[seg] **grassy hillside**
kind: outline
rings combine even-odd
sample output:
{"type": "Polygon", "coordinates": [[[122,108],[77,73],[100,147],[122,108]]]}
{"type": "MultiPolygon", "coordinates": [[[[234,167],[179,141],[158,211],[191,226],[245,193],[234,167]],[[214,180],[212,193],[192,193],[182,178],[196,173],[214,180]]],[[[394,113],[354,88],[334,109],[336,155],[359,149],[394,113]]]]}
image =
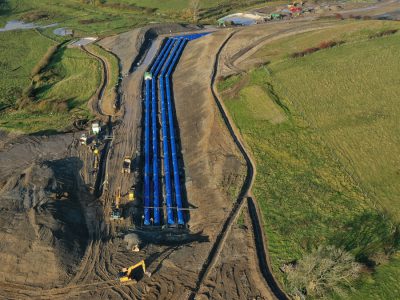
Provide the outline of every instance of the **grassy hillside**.
{"type": "Polygon", "coordinates": [[[86,119],[91,117],[87,107],[87,102],[95,92],[100,82],[100,74],[101,67],[97,60],[89,56],[79,49],[69,49],[61,47],[53,56],[46,68],[43,69],[39,75],[35,76],[31,98],[22,105],[18,109],[6,111],[1,115],[0,122],[0,128],[7,130],[15,130],[27,133],[35,133],[43,131],[48,132],[53,132],[64,129],[72,124],[75,119],[83,118],[86,119]]]}
{"type": "Polygon", "coordinates": [[[23,90],[29,86],[31,72],[34,67],[45,54],[49,47],[55,44],[51,41],[31,30],[27,31],[16,31],[4,32],[0,34],[0,110],[5,107],[14,105],[17,100],[21,97],[23,90]]]}
{"type": "Polygon", "coordinates": [[[275,274],[284,281],[283,274],[277,269],[283,264],[298,259],[319,245],[333,245],[344,248],[354,254],[356,259],[373,270],[372,275],[365,274],[357,284],[357,292],[352,294],[355,300],[361,294],[363,299],[396,299],[400,297],[399,289],[389,288],[395,278],[400,278],[399,261],[398,255],[387,263],[386,258],[392,253],[399,250],[400,242],[398,234],[399,227],[400,204],[397,200],[400,183],[398,179],[398,160],[400,148],[398,119],[399,109],[395,86],[400,74],[400,64],[397,56],[400,34],[369,40],[370,35],[390,26],[383,23],[365,22],[354,25],[359,29],[351,32],[343,30],[343,23],[335,30],[329,29],[331,34],[309,33],[295,37],[300,44],[286,38],[268,45],[255,55],[271,62],[267,65],[220,82],[219,89],[227,107],[255,158],[257,165],[257,174],[254,191],[262,209],[275,274]],[[294,59],[289,57],[290,52],[316,46],[325,40],[328,35],[347,42],[343,45],[294,59]]]}
{"type": "Polygon", "coordinates": [[[35,86],[35,94],[37,98],[48,103],[51,101],[66,102],[68,109],[72,109],[84,105],[93,94],[100,83],[101,66],[97,60],[89,56],[79,49],[67,48],[61,48],[52,59],[50,63],[42,72],[38,81],[35,86]]]}
{"type": "MultiPolygon", "coordinates": [[[[59,50],[50,65],[38,78],[34,78],[33,102],[29,103],[26,98],[33,98],[28,89],[32,80],[32,70],[42,60],[46,61],[52,46],[70,39],[70,37],[60,37],[53,34],[53,30],[58,27],[73,28],[75,36],[99,35],[104,36],[157,22],[192,22],[191,0],[154,1],[150,0],[121,0],[93,1],[95,5],[79,0],[7,0],[5,5],[0,7],[0,27],[10,20],[19,20],[42,25],[57,24],[45,29],[22,31],[0,32],[0,112],[6,108],[20,108],[2,113],[0,124],[0,129],[15,130],[30,133],[46,130],[60,130],[70,125],[74,118],[88,118],[88,111],[85,107],[87,101],[95,91],[95,84],[101,76],[100,67],[86,55],[76,50],[59,50]]],[[[208,0],[199,2],[199,21],[215,23],[217,17],[230,11],[243,8],[264,1],[258,0],[244,1],[220,1],[208,0]]],[[[115,86],[118,80],[118,63],[115,57],[93,45],[93,50],[109,61],[111,76],[111,82],[105,96],[110,99],[115,98],[115,86]]]]}
{"type": "Polygon", "coordinates": [[[285,61],[270,67],[273,74],[272,83],[277,93],[284,99],[288,99],[298,112],[301,112],[311,127],[315,129],[335,151],[350,173],[360,182],[371,199],[400,220],[400,201],[395,200],[400,193],[399,167],[400,147],[400,126],[397,121],[400,114],[399,99],[397,89],[400,72],[400,60],[396,59],[400,37],[397,33],[392,36],[345,45],[326,51],[321,51],[301,59],[285,61]]]}
{"type": "MultiPolygon", "coordinates": [[[[171,0],[165,1],[143,0],[108,0],[101,3],[97,0],[95,5],[85,3],[79,0],[8,0],[10,10],[0,14],[0,24],[4,24],[5,20],[18,19],[30,22],[35,22],[47,24],[57,22],[61,26],[65,26],[70,27],[76,30],[78,34],[92,34],[105,35],[118,32],[126,31],[131,28],[146,25],[152,22],[185,22],[192,21],[191,6],[191,0],[171,0]]],[[[199,10],[199,21],[215,23],[217,18],[231,11],[248,7],[255,4],[263,3],[265,1],[260,0],[242,1],[232,1],[224,0],[220,1],[210,0],[205,1],[200,1],[199,10]]],[[[45,31],[51,33],[51,28],[45,31]]]]}
{"type": "Polygon", "coordinates": [[[105,50],[97,45],[93,44],[86,47],[91,51],[91,52],[108,62],[109,74],[109,81],[107,87],[103,96],[104,97],[103,102],[114,103],[117,96],[117,87],[119,79],[119,63],[117,57],[111,53],[105,50]]]}

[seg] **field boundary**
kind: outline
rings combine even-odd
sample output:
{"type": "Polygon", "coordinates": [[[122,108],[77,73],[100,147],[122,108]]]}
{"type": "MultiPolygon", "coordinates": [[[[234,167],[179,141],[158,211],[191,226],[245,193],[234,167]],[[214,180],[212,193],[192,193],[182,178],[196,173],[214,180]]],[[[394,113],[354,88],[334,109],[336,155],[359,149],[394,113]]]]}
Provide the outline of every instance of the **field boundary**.
{"type": "Polygon", "coordinates": [[[219,96],[216,85],[216,79],[218,72],[218,68],[222,51],[230,40],[240,30],[235,30],[229,34],[220,47],[215,57],[213,71],[210,85],[212,94],[221,116],[233,140],[246,162],[247,168],[247,175],[238,198],[223,226],[203,266],[195,289],[192,293],[189,299],[194,299],[201,289],[201,287],[211,271],[214,267],[221,252],[231,228],[237,219],[242,209],[246,199],[248,199],[249,207],[249,213],[252,223],[259,264],[259,270],[267,285],[277,299],[289,299],[273,276],[266,244],[258,209],[257,203],[253,198],[251,191],[255,178],[256,170],[256,166],[250,154],[246,149],[239,133],[219,96]],[[250,206],[255,208],[250,211],[250,206]]]}
{"type": "Polygon", "coordinates": [[[101,82],[95,93],[91,98],[89,101],[89,106],[94,113],[103,119],[107,116],[110,116],[104,112],[102,108],[102,100],[109,81],[109,69],[107,64],[105,60],[101,57],[90,51],[87,47],[81,46],[82,51],[86,52],[88,55],[94,58],[99,61],[102,67],[101,82]]]}

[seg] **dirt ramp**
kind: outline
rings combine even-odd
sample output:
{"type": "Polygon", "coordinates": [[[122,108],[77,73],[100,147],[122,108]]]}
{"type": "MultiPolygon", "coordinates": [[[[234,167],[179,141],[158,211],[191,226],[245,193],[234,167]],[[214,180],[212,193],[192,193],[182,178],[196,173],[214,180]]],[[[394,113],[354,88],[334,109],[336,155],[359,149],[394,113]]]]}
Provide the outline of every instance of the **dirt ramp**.
{"type": "Polygon", "coordinates": [[[127,74],[132,69],[132,65],[141,61],[149,47],[151,46],[151,41],[156,39],[159,35],[182,32],[191,31],[201,29],[197,26],[193,25],[172,24],[154,24],[133,30],[117,35],[102,39],[99,43],[101,46],[117,55],[119,57],[121,65],[121,74],[127,74]]]}
{"type": "Polygon", "coordinates": [[[193,231],[204,230],[205,234],[215,235],[228,214],[233,202],[238,196],[231,192],[230,188],[242,185],[243,175],[245,171],[245,165],[222,120],[211,92],[210,81],[216,53],[229,33],[228,31],[220,31],[188,43],[173,77],[175,103],[177,119],[179,126],[184,168],[186,177],[186,183],[187,197],[190,204],[198,208],[191,213],[190,225],[193,231]]]}

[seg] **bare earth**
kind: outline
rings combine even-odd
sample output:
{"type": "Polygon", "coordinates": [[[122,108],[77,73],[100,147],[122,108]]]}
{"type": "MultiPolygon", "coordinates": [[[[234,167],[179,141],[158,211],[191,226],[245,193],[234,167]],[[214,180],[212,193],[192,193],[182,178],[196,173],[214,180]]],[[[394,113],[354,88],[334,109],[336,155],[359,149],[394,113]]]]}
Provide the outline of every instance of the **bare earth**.
{"type": "MultiPolygon", "coordinates": [[[[108,146],[102,146],[104,173],[94,170],[94,155],[90,149],[77,143],[81,132],[54,135],[49,137],[19,136],[0,133],[0,266],[0,298],[19,299],[187,299],[198,290],[197,299],[275,299],[274,292],[267,284],[260,268],[260,253],[256,251],[256,237],[246,202],[237,202],[248,171],[246,163],[216,104],[211,87],[214,68],[218,65],[217,76],[225,76],[246,70],[260,62],[249,59],[255,51],[276,38],[331,26],[333,21],[314,22],[306,18],[297,20],[271,23],[249,27],[219,30],[207,36],[188,43],[174,74],[173,83],[177,119],[179,130],[182,170],[185,175],[185,195],[191,209],[189,227],[193,239],[187,243],[175,244],[159,241],[145,244],[140,253],[130,252],[120,233],[130,222],[129,218],[119,224],[110,224],[109,216],[117,191],[121,190],[122,202],[126,207],[126,218],[131,213],[140,218],[140,195],[141,173],[121,174],[122,159],[126,156],[136,157],[133,168],[140,171],[142,122],[142,82],[143,74],[165,35],[197,29],[178,25],[158,26],[138,29],[102,40],[101,45],[115,53],[120,59],[123,78],[121,86],[121,110],[110,119],[113,129],[113,139],[108,146]],[[115,279],[121,269],[130,265],[144,258],[153,276],[134,284],[122,286],[115,279]],[[243,217],[243,224],[232,223],[227,230],[224,225],[234,210],[243,217]],[[138,183],[138,199],[132,204],[127,204],[128,189],[138,183]],[[214,255],[211,251],[218,242],[220,246],[214,255]],[[220,61],[214,64],[218,52],[220,61]],[[203,273],[210,265],[209,272],[203,273]]],[[[395,1],[388,4],[377,4],[379,14],[394,10],[395,1]]],[[[353,7],[358,13],[372,15],[372,11],[361,5],[353,7]]]]}

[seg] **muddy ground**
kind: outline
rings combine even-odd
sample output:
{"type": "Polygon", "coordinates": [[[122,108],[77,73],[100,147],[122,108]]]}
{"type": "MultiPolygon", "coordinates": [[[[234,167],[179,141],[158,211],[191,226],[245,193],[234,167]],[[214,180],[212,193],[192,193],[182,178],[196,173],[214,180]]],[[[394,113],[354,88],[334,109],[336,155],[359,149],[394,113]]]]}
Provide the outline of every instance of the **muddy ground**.
{"type": "Polygon", "coordinates": [[[62,135],[64,136],[11,138],[2,147],[0,151],[0,204],[1,208],[0,251],[0,275],[1,281],[9,281],[49,287],[58,282],[64,282],[73,274],[85,251],[88,235],[80,201],[75,189],[80,183],[80,172],[83,167],[81,160],[74,154],[74,134],[62,135]]]}
{"type": "MultiPolygon", "coordinates": [[[[275,299],[274,294],[269,287],[260,268],[259,237],[255,233],[246,203],[237,201],[248,172],[248,166],[236,141],[228,129],[212,92],[211,79],[244,71],[260,62],[249,59],[258,48],[279,37],[331,26],[333,20],[315,23],[311,20],[301,19],[241,28],[223,29],[188,44],[174,73],[173,82],[177,122],[179,126],[180,159],[181,171],[185,175],[184,194],[190,208],[189,237],[186,242],[173,243],[156,234],[143,235],[142,251],[136,254],[128,249],[122,234],[132,222],[140,225],[141,203],[141,188],[142,82],[143,74],[163,39],[169,33],[191,31],[199,28],[178,25],[139,29],[102,40],[102,46],[114,52],[120,59],[123,78],[120,88],[121,98],[121,110],[110,118],[113,140],[101,146],[101,163],[98,169],[94,168],[95,155],[88,146],[79,145],[77,140],[82,132],[45,136],[22,136],[0,133],[0,266],[0,298],[17,299],[188,299],[198,291],[197,299],[275,299]],[[133,285],[121,286],[115,279],[121,269],[136,262],[144,258],[153,276],[133,285]],[[118,190],[121,191],[125,222],[110,223],[109,215],[118,190]],[[120,173],[124,156],[133,157],[133,173],[128,175],[120,173]],[[127,193],[132,185],[137,186],[137,199],[133,203],[127,201],[127,193]],[[237,217],[228,222],[234,211],[237,217]],[[140,218],[131,220],[132,214],[140,218]]],[[[384,9],[393,10],[392,4],[379,5],[379,13],[384,13],[384,9]]],[[[368,15],[372,10],[361,8],[368,15]]]]}
{"type": "MultiPolygon", "coordinates": [[[[118,227],[110,224],[108,215],[117,190],[121,188],[123,199],[130,186],[141,179],[136,174],[121,175],[121,164],[123,157],[127,155],[140,157],[141,115],[141,89],[142,79],[146,66],[142,65],[124,78],[121,85],[123,110],[121,119],[113,118],[114,136],[105,163],[105,182],[102,186],[103,193],[98,200],[94,197],[98,173],[93,168],[94,155],[88,147],[76,143],[80,133],[45,137],[23,137],[4,143],[1,158],[2,165],[1,200],[4,223],[1,230],[3,236],[0,256],[3,264],[1,281],[2,295],[8,298],[107,298],[186,299],[196,285],[199,273],[214,241],[233,205],[237,192],[230,186],[240,186],[245,172],[244,165],[216,109],[210,89],[209,79],[213,70],[213,57],[226,37],[226,32],[221,32],[188,45],[174,80],[180,81],[179,76],[184,78],[185,85],[180,88],[174,87],[176,103],[177,121],[181,129],[181,167],[186,176],[185,191],[191,209],[189,227],[194,242],[173,244],[160,241],[161,245],[147,243],[138,255],[129,251],[118,232],[124,225],[118,227]],[[132,264],[143,257],[154,274],[136,285],[122,287],[114,281],[121,268],[132,264]],[[191,116],[185,113],[190,105],[191,116]]],[[[129,57],[133,58],[140,52],[136,46],[129,57]]],[[[156,45],[160,44],[161,38],[156,41],[156,45]]],[[[132,41],[140,40],[135,36],[132,41]]]]}

